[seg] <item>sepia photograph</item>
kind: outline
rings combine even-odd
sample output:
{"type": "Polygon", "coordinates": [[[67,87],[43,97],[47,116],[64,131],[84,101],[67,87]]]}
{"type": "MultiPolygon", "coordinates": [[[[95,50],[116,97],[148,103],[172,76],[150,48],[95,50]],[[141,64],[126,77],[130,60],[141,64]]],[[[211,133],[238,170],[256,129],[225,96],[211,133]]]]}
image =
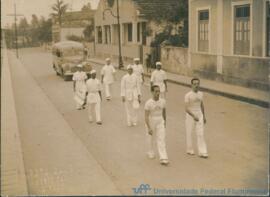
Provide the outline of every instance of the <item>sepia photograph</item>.
{"type": "Polygon", "coordinates": [[[1,0],[1,66],[0,70],[1,118],[0,124],[1,128],[1,196],[269,196],[269,144],[270,118],[269,105],[270,93],[270,0],[1,0]]]}

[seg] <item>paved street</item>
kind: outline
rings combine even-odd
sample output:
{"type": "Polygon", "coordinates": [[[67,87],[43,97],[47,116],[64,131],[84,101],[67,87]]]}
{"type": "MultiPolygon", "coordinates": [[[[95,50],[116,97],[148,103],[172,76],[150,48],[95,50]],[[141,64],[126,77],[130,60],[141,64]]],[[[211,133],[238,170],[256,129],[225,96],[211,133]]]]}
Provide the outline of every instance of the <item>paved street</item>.
{"type": "MultiPolygon", "coordinates": [[[[88,123],[86,110],[81,111],[75,110],[75,104],[73,99],[72,82],[66,82],[56,75],[52,67],[51,54],[39,48],[20,50],[20,57],[25,67],[51,103],[54,108],[62,115],[67,125],[72,128],[74,135],[79,138],[83,145],[109,177],[119,192],[123,194],[133,194],[132,188],[138,187],[141,183],[149,184],[151,188],[168,189],[232,188],[243,189],[241,188],[266,189],[268,185],[268,134],[267,130],[268,118],[268,110],[257,106],[218,96],[205,93],[204,98],[207,121],[205,135],[209,153],[209,159],[202,159],[197,156],[189,156],[185,153],[184,96],[189,88],[169,83],[167,99],[167,148],[170,161],[170,165],[166,167],[159,165],[158,159],[150,160],[146,157],[145,148],[144,110],[141,105],[138,127],[129,128],[126,124],[125,110],[120,98],[120,80],[124,73],[123,71],[117,71],[117,81],[114,87],[113,99],[109,102],[102,100],[102,113],[103,126],[88,123]]],[[[40,194],[32,175],[32,165],[46,167],[46,163],[50,164],[50,159],[61,159],[62,155],[57,158],[50,158],[49,151],[47,156],[34,157],[38,154],[36,147],[40,146],[44,149],[54,150],[51,146],[51,141],[41,140],[37,135],[33,136],[27,130],[21,129],[34,123],[37,129],[37,123],[29,121],[31,116],[26,109],[33,107],[29,101],[22,99],[23,94],[31,94],[31,88],[28,93],[20,91],[21,80],[17,79],[17,66],[11,65],[11,72],[19,127],[21,134],[22,146],[28,184],[29,194],[40,194]]],[[[143,86],[143,103],[150,97],[149,86],[143,86]]],[[[79,163],[84,162],[71,153],[71,158],[79,163]]],[[[72,142],[69,147],[61,146],[72,152],[72,142]]],[[[69,165],[68,160],[64,160],[62,165],[69,165]]],[[[67,190],[65,184],[61,185],[63,191],[67,190]]],[[[96,70],[100,70],[100,66],[95,65],[96,70]]],[[[104,191],[108,185],[104,183],[104,191]]],[[[46,127],[41,130],[46,133],[46,127]]]]}

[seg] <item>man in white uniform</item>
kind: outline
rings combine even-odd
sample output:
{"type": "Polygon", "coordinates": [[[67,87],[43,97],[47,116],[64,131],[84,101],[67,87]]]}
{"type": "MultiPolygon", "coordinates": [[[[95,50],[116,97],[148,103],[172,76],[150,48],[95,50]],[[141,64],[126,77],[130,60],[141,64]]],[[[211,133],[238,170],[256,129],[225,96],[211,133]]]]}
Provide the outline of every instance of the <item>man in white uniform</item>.
{"type": "Polygon", "coordinates": [[[139,81],[140,85],[142,85],[144,81],[144,77],[143,73],[144,73],[143,67],[140,63],[140,59],[138,58],[134,58],[134,64],[132,66],[133,72],[137,77],[139,81]]]}
{"type": "Polygon", "coordinates": [[[121,84],[121,94],[122,100],[125,104],[126,111],[127,115],[127,122],[128,126],[136,126],[137,124],[137,113],[139,106],[140,101],[141,103],[141,91],[139,83],[137,76],[133,73],[133,69],[132,69],[131,65],[128,65],[127,70],[128,73],[122,77],[121,84]]]}
{"type": "Polygon", "coordinates": [[[101,94],[101,84],[99,80],[97,79],[96,78],[96,72],[97,71],[93,70],[89,73],[91,73],[91,78],[87,80],[86,84],[87,88],[87,94],[88,112],[89,122],[93,122],[92,113],[93,108],[95,109],[96,121],[96,123],[100,125],[102,124],[101,119],[100,111],[102,95],[101,94]]]}
{"type": "Polygon", "coordinates": [[[197,136],[198,155],[203,158],[207,158],[208,156],[207,149],[204,137],[204,124],[206,123],[206,119],[204,111],[203,98],[203,93],[198,90],[199,88],[200,81],[198,78],[194,78],[191,80],[191,84],[192,90],[185,95],[185,100],[186,122],[186,136],[187,150],[187,154],[192,155],[194,155],[194,152],[192,144],[192,132],[195,131],[197,136]]]}
{"type": "Polygon", "coordinates": [[[84,106],[83,108],[85,100],[86,92],[86,87],[85,82],[87,79],[87,75],[83,70],[83,66],[80,64],[76,66],[78,70],[73,74],[73,79],[72,77],[73,83],[73,90],[75,94],[74,97],[76,104],[76,109],[80,110],[84,108],[84,106]]]}
{"type": "Polygon", "coordinates": [[[167,91],[167,76],[165,71],[161,69],[162,63],[160,62],[156,62],[156,69],[152,72],[150,81],[151,85],[151,87],[154,85],[158,85],[160,88],[160,97],[165,99],[165,95],[167,91]]]}
{"type": "Polygon", "coordinates": [[[101,83],[105,82],[104,83],[105,89],[105,95],[107,100],[110,100],[111,98],[111,87],[114,81],[115,77],[115,75],[114,77],[116,71],[115,70],[114,66],[110,64],[112,63],[111,62],[109,58],[107,58],[106,61],[106,63],[101,70],[101,83]]]}
{"type": "Polygon", "coordinates": [[[162,165],[166,165],[169,163],[166,148],[165,138],[166,138],[165,126],[166,122],[166,109],[165,107],[166,103],[164,99],[160,98],[160,90],[159,86],[155,85],[154,84],[151,88],[153,97],[147,101],[145,105],[145,120],[147,132],[146,135],[147,140],[148,150],[147,154],[150,159],[154,158],[155,156],[153,149],[153,144],[154,142],[153,135],[156,135],[156,139],[160,162],[162,165]]]}

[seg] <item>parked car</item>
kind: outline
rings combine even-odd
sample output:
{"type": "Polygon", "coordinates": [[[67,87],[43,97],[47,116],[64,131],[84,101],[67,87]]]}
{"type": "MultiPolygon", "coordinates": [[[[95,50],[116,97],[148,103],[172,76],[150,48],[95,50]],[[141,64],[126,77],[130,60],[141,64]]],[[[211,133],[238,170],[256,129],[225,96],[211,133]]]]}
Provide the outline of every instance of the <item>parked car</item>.
{"type": "Polygon", "coordinates": [[[85,62],[86,59],[84,53],[84,47],[81,43],[73,41],[63,41],[61,42],[55,43],[52,47],[53,63],[53,67],[57,75],[59,75],[63,77],[65,81],[66,81],[72,78],[73,74],[77,71],[77,67],[75,67],[79,64],[83,64],[83,69],[87,74],[89,77],[92,67],[89,63],[85,62]]]}

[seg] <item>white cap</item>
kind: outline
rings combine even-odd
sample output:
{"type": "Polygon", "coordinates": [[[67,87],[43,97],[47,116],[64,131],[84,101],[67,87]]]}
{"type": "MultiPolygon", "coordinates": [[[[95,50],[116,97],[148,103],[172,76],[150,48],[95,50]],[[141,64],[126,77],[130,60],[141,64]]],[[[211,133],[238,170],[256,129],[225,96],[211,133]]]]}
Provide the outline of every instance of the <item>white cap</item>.
{"type": "Polygon", "coordinates": [[[94,70],[91,70],[90,74],[96,73],[96,70],[92,69],[94,70]]]}
{"type": "Polygon", "coordinates": [[[127,69],[134,69],[131,67],[133,66],[129,64],[127,67],[127,69]]]}
{"type": "Polygon", "coordinates": [[[82,64],[78,64],[77,67],[82,68],[84,66],[82,64]]]}
{"type": "Polygon", "coordinates": [[[160,65],[161,67],[162,63],[160,62],[156,62],[156,65],[160,65]]]}
{"type": "Polygon", "coordinates": [[[110,61],[110,58],[106,58],[105,61],[110,61]]]}
{"type": "Polygon", "coordinates": [[[138,58],[134,58],[134,61],[140,61],[140,59],[138,58]]]}

